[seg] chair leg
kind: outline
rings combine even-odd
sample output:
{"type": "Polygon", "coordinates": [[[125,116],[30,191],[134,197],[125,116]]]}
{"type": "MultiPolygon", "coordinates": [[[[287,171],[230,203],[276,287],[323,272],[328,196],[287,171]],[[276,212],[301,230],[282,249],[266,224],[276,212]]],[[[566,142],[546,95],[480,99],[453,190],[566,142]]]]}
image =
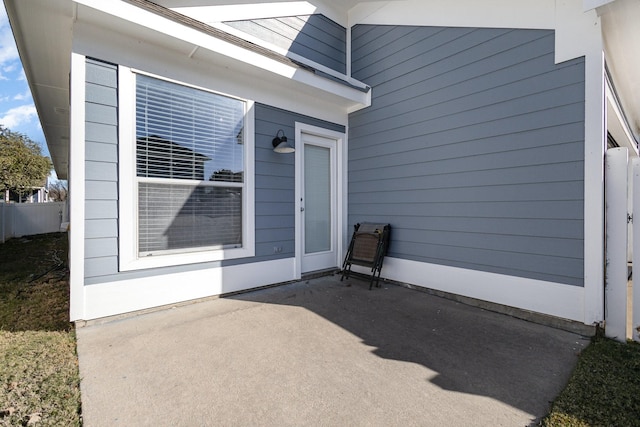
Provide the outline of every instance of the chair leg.
{"type": "MultiPolygon", "coordinates": [[[[379,280],[380,278],[381,270],[380,268],[376,268],[376,269],[373,274],[373,275],[375,278],[376,283],[376,287],[379,288],[380,286],[379,280]],[[376,274],[377,271],[377,276],[376,274]]],[[[373,283],[373,278],[372,281],[373,283]]]]}
{"type": "Polygon", "coordinates": [[[343,266],[342,274],[341,277],[340,281],[344,281],[343,280],[345,277],[345,275],[347,279],[349,279],[351,268],[351,264],[346,265],[348,266],[343,266]]]}

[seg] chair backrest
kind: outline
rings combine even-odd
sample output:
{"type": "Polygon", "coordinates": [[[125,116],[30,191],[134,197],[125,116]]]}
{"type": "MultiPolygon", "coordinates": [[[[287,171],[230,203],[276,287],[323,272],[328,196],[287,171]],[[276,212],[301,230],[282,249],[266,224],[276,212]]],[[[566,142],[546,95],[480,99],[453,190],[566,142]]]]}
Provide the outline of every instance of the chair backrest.
{"type": "Polygon", "coordinates": [[[376,257],[383,254],[378,254],[379,245],[383,242],[383,239],[387,238],[386,233],[389,227],[387,224],[365,223],[360,223],[354,233],[354,241],[352,259],[365,262],[373,263],[376,261],[376,257]]]}

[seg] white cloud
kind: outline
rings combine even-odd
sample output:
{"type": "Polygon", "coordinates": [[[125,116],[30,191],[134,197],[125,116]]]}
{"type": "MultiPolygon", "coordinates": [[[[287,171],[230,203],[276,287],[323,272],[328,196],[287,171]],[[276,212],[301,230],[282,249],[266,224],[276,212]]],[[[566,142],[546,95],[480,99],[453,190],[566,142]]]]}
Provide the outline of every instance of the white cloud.
{"type": "Polygon", "coordinates": [[[24,124],[31,123],[38,120],[37,112],[35,107],[32,103],[28,105],[25,105],[16,107],[9,110],[5,113],[3,117],[0,117],[0,124],[7,128],[11,129],[15,129],[19,126],[24,124]]]}
{"type": "Polygon", "coordinates": [[[26,100],[31,99],[31,95],[30,90],[27,90],[23,93],[19,93],[15,95],[14,95],[12,99],[15,101],[22,101],[26,100]]]}
{"type": "MultiPolygon", "coordinates": [[[[20,60],[8,19],[6,11],[2,2],[0,2],[0,67],[6,72],[8,66],[10,70],[15,70],[15,62],[20,60]]],[[[5,79],[7,78],[0,74],[0,79],[5,79]]]]}

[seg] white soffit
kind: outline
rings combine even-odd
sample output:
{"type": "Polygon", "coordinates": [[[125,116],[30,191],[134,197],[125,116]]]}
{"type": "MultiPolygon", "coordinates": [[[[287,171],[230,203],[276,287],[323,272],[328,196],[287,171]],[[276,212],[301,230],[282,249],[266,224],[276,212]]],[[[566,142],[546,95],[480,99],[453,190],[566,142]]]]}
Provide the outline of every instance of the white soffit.
{"type": "Polygon", "coordinates": [[[621,107],[630,127],[630,131],[634,135],[636,142],[640,141],[640,0],[617,0],[597,9],[601,18],[605,50],[605,56],[612,81],[621,107]]]}

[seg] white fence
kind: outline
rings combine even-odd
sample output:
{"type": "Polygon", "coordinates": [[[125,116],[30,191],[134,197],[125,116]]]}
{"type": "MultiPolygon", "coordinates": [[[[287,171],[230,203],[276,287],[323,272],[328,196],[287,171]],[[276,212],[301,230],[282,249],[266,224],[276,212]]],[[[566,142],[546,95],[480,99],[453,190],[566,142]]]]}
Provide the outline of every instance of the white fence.
{"type": "Polygon", "coordinates": [[[67,216],[66,202],[51,202],[49,203],[25,203],[21,204],[7,203],[0,203],[0,243],[10,238],[30,235],[57,232],[61,230],[61,225],[67,216]]]}
{"type": "Polygon", "coordinates": [[[606,183],[605,189],[606,197],[606,245],[605,310],[605,335],[623,342],[629,338],[640,342],[640,160],[629,158],[628,148],[614,148],[607,150],[605,161],[606,183]],[[632,280],[629,280],[628,267],[630,258],[632,267],[639,266],[638,271],[633,271],[632,280]]]}

